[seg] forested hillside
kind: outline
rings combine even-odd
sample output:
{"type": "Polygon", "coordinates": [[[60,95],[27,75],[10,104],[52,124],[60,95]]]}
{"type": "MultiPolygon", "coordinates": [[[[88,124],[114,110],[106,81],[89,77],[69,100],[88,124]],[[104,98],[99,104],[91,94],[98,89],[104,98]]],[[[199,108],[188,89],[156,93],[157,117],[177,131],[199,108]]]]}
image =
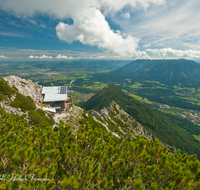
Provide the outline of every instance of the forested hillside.
{"type": "Polygon", "coordinates": [[[185,86],[198,86],[200,77],[200,64],[190,60],[178,59],[180,60],[137,60],[130,63],[112,72],[112,74],[114,74],[120,76],[119,78],[130,77],[128,78],[135,79],[155,80],[165,84],[171,85],[182,84],[185,86]]]}
{"type": "MultiPolygon", "coordinates": [[[[24,96],[18,92],[17,88],[12,88],[2,79],[0,79],[0,90],[1,98],[0,102],[3,106],[10,105],[9,109],[13,111],[17,110],[19,112],[8,113],[0,105],[0,189],[35,189],[42,190],[51,189],[55,190],[60,189],[125,189],[135,189],[139,190],[148,189],[200,189],[200,161],[193,155],[181,154],[179,150],[173,153],[165,146],[161,145],[160,141],[153,138],[150,140],[139,135],[134,137],[131,133],[124,135],[122,130],[128,132],[140,125],[134,120],[115,103],[110,104],[109,108],[101,110],[102,116],[98,119],[101,121],[111,122],[110,116],[117,125],[109,125],[110,132],[90,114],[80,108],[76,107],[70,111],[72,115],[66,123],[62,121],[55,124],[53,118],[41,109],[36,108],[35,102],[29,97],[24,96]],[[118,131],[121,126],[121,136],[113,135],[113,129],[118,131]],[[129,122],[132,126],[126,126],[125,121],[129,122]],[[105,115],[109,109],[109,115],[105,115]],[[121,122],[118,120],[121,116],[121,122]],[[117,128],[120,123],[123,124],[117,128]]],[[[115,86],[105,88],[118,92],[115,97],[120,98],[121,91],[115,86]]],[[[99,108],[107,103],[105,100],[99,108]]],[[[147,134],[151,137],[151,132],[147,134]]]]}
{"type": "Polygon", "coordinates": [[[146,99],[149,103],[158,102],[156,103],[166,104],[169,106],[200,111],[200,71],[200,64],[195,62],[191,60],[180,59],[176,60],[168,59],[170,60],[135,60],[124,66],[108,73],[97,73],[93,76],[92,80],[96,81],[100,81],[104,83],[111,84],[117,84],[120,88],[125,90],[129,95],[137,95],[142,99],[146,99]]]}
{"type": "Polygon", "coordinates": [[[1,134],[0,143],[0,172],[1,178],[0,189],[36,189],[40,190],[53,189],[135,189],[139,190],[146,189],[200,189],[200,163],[193,154],[193,156],[181,155],[179,151],[172,154],[168,152],[167,147],[162,147],[158,141],[148,140],[138,136],[133,142],[130,135],[127,139],[116,138],[109,133],[89,124],[81,126],[78,131],[74,131],[69,127],[61,123],[55,128],[48,126],[42,128],[38,126],[34,126],[30,127],[23,119],[15,115],[6,114],[2,107],[0,110],[0,130],[1,134]]]}
{"type": "Polygon", "coordinates": [[[114,85],[107,85],[103,90],[99,92],[85,103],[82,107],[88,110],[94,109],[95,110],[99,110],[106,106],[113,100],[124,110],[140,123],[148,130],[155,134],[157,138],[161,140],[164,143],[174,146],[179,149],[183,152],[187,152],[189,154],[197,154],[200,158],[200,144],[191,134],[172,122],[160,112],[149,107],[137,100],[125,94],[121,89],[114,85]]]}

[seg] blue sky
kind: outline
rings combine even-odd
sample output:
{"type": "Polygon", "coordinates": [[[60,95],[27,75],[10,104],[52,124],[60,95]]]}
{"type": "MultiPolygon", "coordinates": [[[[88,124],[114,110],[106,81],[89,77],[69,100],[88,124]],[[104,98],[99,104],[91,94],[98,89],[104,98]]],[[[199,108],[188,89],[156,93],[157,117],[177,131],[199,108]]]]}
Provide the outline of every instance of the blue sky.
{"type": "Polygon", "coordinates": [[[5,60],[63,60],[84,58],[90,59],[162,59],[180,58],[200,60],[200,26],[199,22],[200,18],[200,1],[196,0],[99,0],[23,0],[0,0],[0,61],[5,60]]]}

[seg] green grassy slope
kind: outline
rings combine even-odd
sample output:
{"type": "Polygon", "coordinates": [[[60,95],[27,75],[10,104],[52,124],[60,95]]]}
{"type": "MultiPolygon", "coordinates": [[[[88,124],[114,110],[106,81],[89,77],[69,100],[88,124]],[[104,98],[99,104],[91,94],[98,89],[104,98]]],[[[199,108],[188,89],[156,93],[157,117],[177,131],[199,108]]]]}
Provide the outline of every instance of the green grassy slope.
{"type": "Polygon", "coordinates": [[[182,150],[182,152],[186,152],[189,154],[197,154],[200,158],[200,144],[191,134],[172,122],[171,120],[166,117],[160,112],[149,107],[137,100],[125,94],[121,89],[114,85],[107,85],[103,90],[99,92],[85,103],[82,107],[88,110],[94,109],[98,111],[104,107],[108,106],[109,102],[113,100],[123,109],[144,126],[148,130],[154,133],[157,137],[159,139],[164,143],[168,144],[182,150]]]}

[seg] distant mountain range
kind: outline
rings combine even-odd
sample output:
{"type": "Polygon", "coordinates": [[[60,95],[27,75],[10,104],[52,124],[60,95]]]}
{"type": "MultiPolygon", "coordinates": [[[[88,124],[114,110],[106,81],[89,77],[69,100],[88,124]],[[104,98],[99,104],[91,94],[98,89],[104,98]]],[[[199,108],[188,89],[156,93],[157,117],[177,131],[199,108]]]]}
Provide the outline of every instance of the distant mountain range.
{"type": "MultiPolygon", "coordinates": [[[[74,60],[70,61],[64,61],[57,63],[55,63],[51,65],[51,69],[54,71],[61,71],[71,69],[81,69],[94,70],[98,69],[103,70],[113,70],[121,67],[129,63],[129,61],[123,60],[74,60]]],[[[39,68],[43,66],[43,62],[42,64],[37,64],[37,65],[39,68]]]]}
{"type": "Polygon", "coordinates": [[[200,83],[200,64],[190,60],[178,59],[180,60],[137,60],[130,63],[122,67],[115,70],[115,71],[111,72],[111,74],[117,75],[120,77],[128,77],[133,79],[137,79],[156,80],[161,82],[165,84],[179,84],[192,85],[196,85],[200,83]]]}
{"type": "Polygon", "coordinates": [[[146,129],[156,135],[156,137],[164,143],[171,145],[169,146],[174,146],[179,149],[190,154],[197,154],[200,158],[200,144],[193,136],[193,135],[186,131],[176,124],[173,123],[170,119],[165,116],[160,112],[125,94],[120,88],[112,84],[111,85],[107,85],[104,89],[99,92],[87,101],[82,107],[88,110],[94,110],[98,111],[105,107],[109,105],[111,101],[115,101],[120,107],[137,121],[143,125],[146,129]]]}
{"type": "Polygon", "coordinates": [[[122,83],[127,81],[124,80],[128,78],[134,81],[143,81],[145,80],[158,81],[161,83],[171,86],[181,84],[184,86],[188,86],[197,87],[200,85],[200,64],[190,60],[180,59],[178,60],[139,60],[133,61],[124,66],[121,67],[109,73],[95,74],[94,79],[95,80],[105,82],[117,82],[122,83]]]}

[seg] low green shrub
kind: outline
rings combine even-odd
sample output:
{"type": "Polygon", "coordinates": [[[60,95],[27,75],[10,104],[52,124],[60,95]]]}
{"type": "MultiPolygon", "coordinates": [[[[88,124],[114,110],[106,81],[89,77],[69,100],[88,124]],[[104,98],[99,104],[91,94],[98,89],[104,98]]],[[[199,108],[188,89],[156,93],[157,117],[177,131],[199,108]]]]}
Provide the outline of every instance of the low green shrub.
{"type": "Polygon", "coordinates": [[[41,126],[41,127],[50,126],[54,124],[54,120],[52,116],[50,116],[52,115],[47,113],[48,117],[46,115],[44,111],[40,109],[38,109],[35,111],[33,110],[29,111],[28,115],[30,119],[30,124],[35,125],[35,124],[41,126]]]}
{"type": "Polygon", "coordinates": [[[12,107],[21,108],[22,111],[33,110],[37,109],[36,108],[35,104],[31,98],[32,97],[27,96],[27,97],[17,92],[16,95],[16,97],[14,101],[10,104],[12,107]]]}
{"type": "Polygon", "coordinates": [[[0,94],[4,95],[8,95],[8,97],[10,97],[15,93],[14,89],[11,88],[3,78],[0,78],[0,94]]]}
{"type": "Polygon", "coordinates": [[[4,100],[4,97],[1,93],[0,96],[0,101],[4,100]]]}

